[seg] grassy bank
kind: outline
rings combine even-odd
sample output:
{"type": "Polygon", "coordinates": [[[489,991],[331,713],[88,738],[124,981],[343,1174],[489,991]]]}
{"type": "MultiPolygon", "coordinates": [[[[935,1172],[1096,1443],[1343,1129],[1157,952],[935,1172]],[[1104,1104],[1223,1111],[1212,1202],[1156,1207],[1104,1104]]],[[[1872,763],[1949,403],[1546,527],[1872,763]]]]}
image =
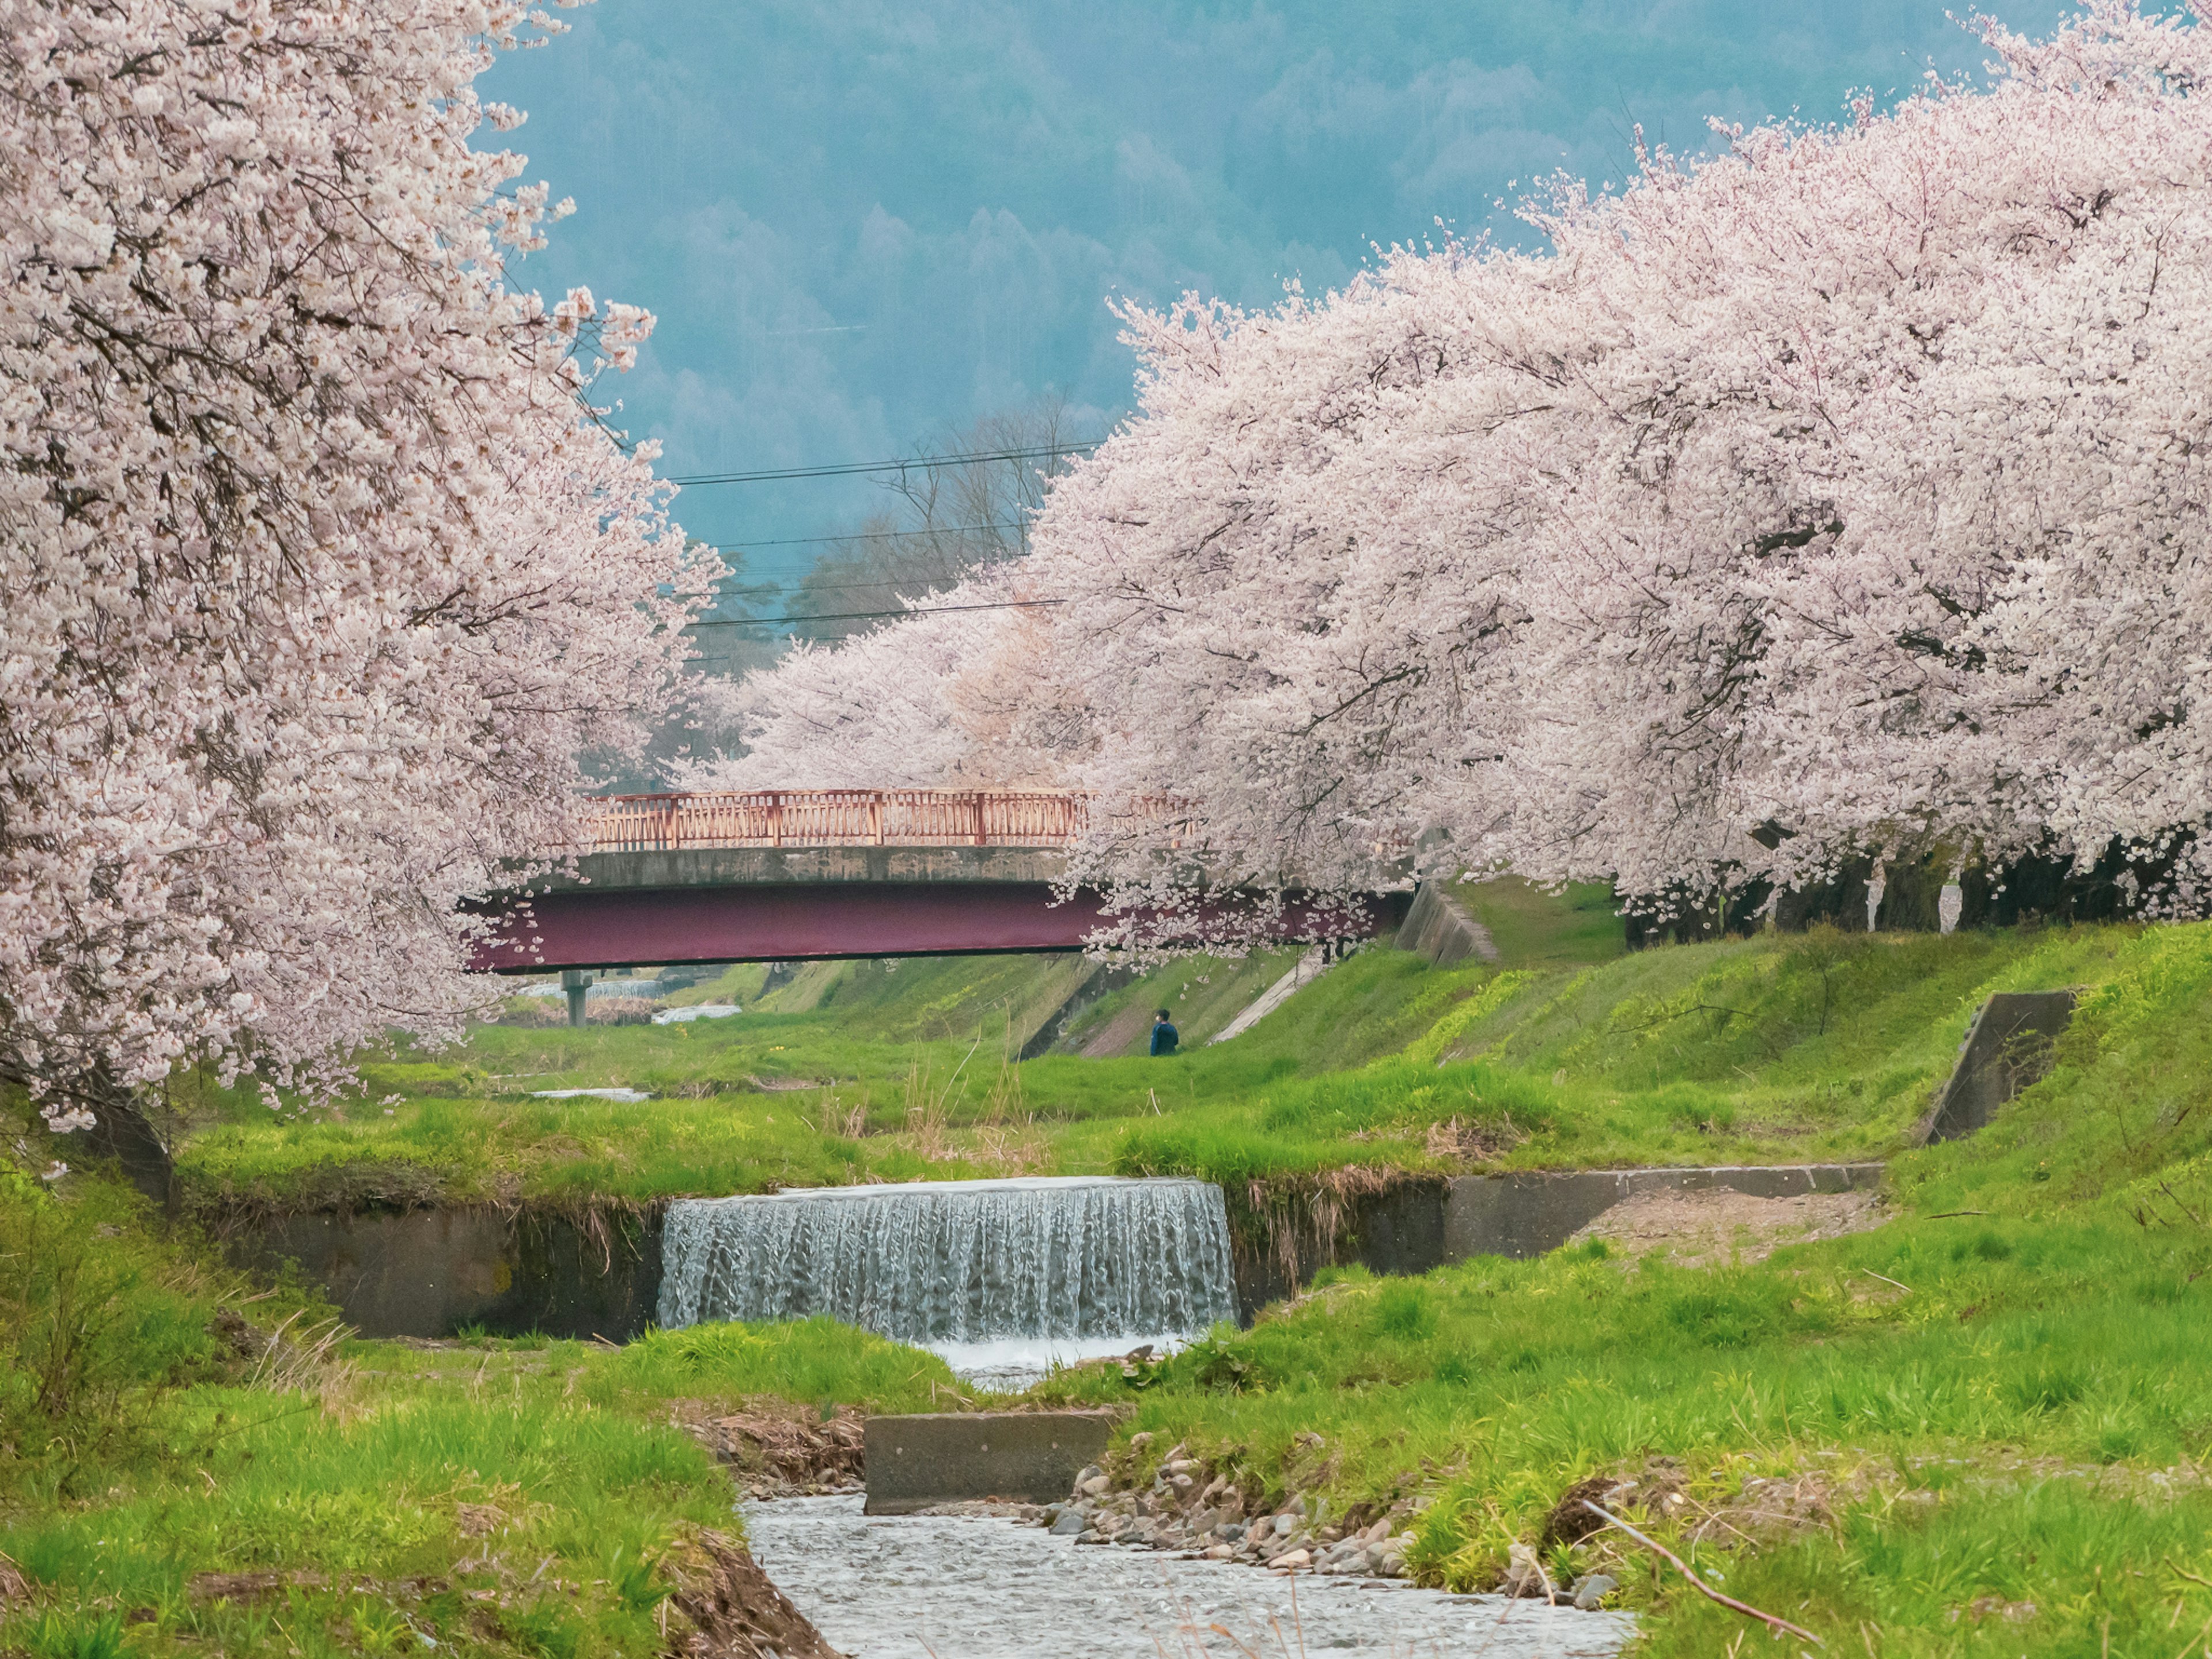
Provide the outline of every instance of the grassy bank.
{"type": "MultiPolygon", "coordinates": [[[[1942,937],[1820,933],[1612,955],[1595,932],[1547,955],[1534,925],[1502,963],[1444,971],[1373,950],[1328,974],[1245,1036],[1171,1060],[1007,1058],[945,968],[822,1006],[671,1028],[480,1030],[461,1053],[373,1059],[369,1097],[339,1118],[274,1123],[216,1099],[182,1160],[195,1195],[281,1204],[403,1169],[428,1193],[615,1196],[1011,1170],[1174,1170],[1261,1182],[1354,1169],[1472,1169],[1890,1155],[1890,1219],[1875,1230],[1705,1267],[1591,1243],[1525,1263],[1482,1259],[1410,1280],[1339,1272],[1244,1332],[1225,1329],[1157,1369],[1079,1368],[1037,1395],[1133,1407],[1115,1466],[1138,1487],[1175,1443],[1237,1483],[1250,1513],[1300,1498],[1316,1529],[1395,1516],[1418,1537],[1408,1560],[1428,1583],[1487,1589],[1520,1543],[1561,1577],[1607,1569],[1659,1656],[1733,1652],[1765,1638],[1613,1533],[1563,1540],[1551,1517],[1584,1480],[1728,1592],[1869,1655],[2187,1655],[2212,1636],[2212,1382],[2199,1362],[2212,1290],[2212,927],[2060,929],[1942,937]],[[2052,1073],[1971,1140],[1915,1151],[1903,1146],[1984,996],[2060,984],[2084,989],[2052,1073]],[[623,1085],[663,1097],[639,1105],[528,1100],[530,1088],[623,1085]],[[920,1036],[922,1005],[965,1008],[969,1030],[920,1036]]],[[[774,1397],[795,1408],[942,1409],[952,1380],[929,1356],[824,1324],[661,1334],[619,1352],[569,1344],[240,1349],[218,1313],[226,1304],[264,1328],[317,1317],[304,1298],[241,1285],[96,1180],[42,1183],[18,1168],[0,1191],[7,1368],[0,1389],[0,1548],[23,1575],[0,1642],[46,1656],[254,1649],[368,1655],[422,1647],[562,1655],[658,1650],[669,1594],[697,1568],[700,1530],[731,1528],[729,1478],[672,1421],[774,1397]]]]}
{"type": "MultiPolygon", "coordinates": [[[[1018,1062],[1008,1023],[981,1018],[953,1036],[884,1036],[933,1027],[972,979],[1006,993],[1012,959],[917,964],[898,994],[864,975],[826,1007],[665,1026],[477,1029],[458,1052],[369,1057],[363,1097],[332,1112],[276,1121],[259,1105],[211,1098],[179,1163],[196,1207],[313,1208],[359,1202],[633,1200],[801,1185],[1026,1173],[1185,1172],[1224,1180],[1293,1177],[1331,1169],[1433,1171],[1690,1162],[1785,1162],[1881,1155],[1898,1146],[1948,1070],[1972,1012],[1991,991],[2103,982],[2136,932],[2112,927],[1956,936],[1805,934],[1657,950],[1586,963],[1472,963],[1439,971],[1412,954],[1371,947],[1318,979],[1243,1036],[1166,1060],[1055,1054],[1018,1062]],[[624,1086],[656,1097],[645,1103],[532,1098],[535,1091],[624,1086]]],[[[1133,988],[1139,1011],[1163,993],[1157,980],[1133,988]]]]}
{"type": "Polygon", "coordinates": [[[475,1350],[338,1341],[331,1322],[306,1298],[246,1285],[182,1236],[166,1236],[128,1192],[77,1174],[44,1184],[10,1167],[0,1178],[0,1651],[58,1659],[230,1652],[372,1656],[439,1650],[571,1659],[665,1651],[687,1628],[674,1594],[710,1571],[702,1534],[738,1534],[730,1477],[673,1419],[697,1420],[771,1395],[823,1413],[839,1404],[926,1410],[959,1398],[941,1361],[822,1321],[754,1332],[727,1328],[655,1336],[618,1352],[577,1344],[484,1344],[475,1350]]]}
{"type": "MultiPolygon", "coordinates": [[[[1397,1508],[1419,1536],[1411,1561],[1429,1581],[1479,1589],[1497,1583],[1514,1542],[1542,1546],[1548,1516],[1571,1486],[1596,1474],[1639,1479],[1621,1503],[1728,1593],[1814,1630],[1830,1647],[1880,1654],[2194,1654],[2212,1629],[2212,1380],[2200,1362],[2212,1296],[2212,1129],[2201,1108],[2212,1077],[2212,930],[2195,926],[2105,939],[2084,957],[2081,938],[2035,946],[2099,971],[2055,1071],[1975,1139],[1899,1156],[1891,1169],[1896,1218],[1875,1231],[1710,1271],[1582,1248],[1525,1263],[1480,1260],[1409,1281],[1343,1275],[1245,1333],[1222,1331],[1136,1388],[1110,1368],[1067,1374],[1052,1387],[1072,1397],[1134,1399],[1153,1440],[1131,1472],[1176,1441],[1241,1480],[1259,1508],[1295,1492],[1352,1523],[1397,1508]]],[[[1702,1599],[1615,1533],[1549,1549],[1555,1575],[1607,1566],[1644,1609],[1652,1654],[1711,1654],[1762,1639],[1757,1626],[1702,1599]]]]}

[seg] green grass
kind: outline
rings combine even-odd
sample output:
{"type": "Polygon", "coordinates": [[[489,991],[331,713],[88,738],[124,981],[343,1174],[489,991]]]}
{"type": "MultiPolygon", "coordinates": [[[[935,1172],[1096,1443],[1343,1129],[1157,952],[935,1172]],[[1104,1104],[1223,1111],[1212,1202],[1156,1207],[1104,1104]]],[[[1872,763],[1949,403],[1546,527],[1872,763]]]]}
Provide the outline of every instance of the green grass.
{"type": "MultiPolygon", "coordinates": [[[[1349,1063],[1422,1030],[1490,976],[1486,969],[1438,973],[1408,954],[1376,950],[1343,964],[1232,1043],[1195,1047],[1172,1060],[1054,1054],[1015,1064],[1006,1021],[991,1025],[989,1000],[957,995],[962,981],[947,964],[921,963],[896,1000],[864,976],[848,1001],[809,1013],[760,1013],[673,1026],[477,1028],[462,1050],[430,1057],[402,1051],[362,1060],[363,1096],[331,1111],[279,1119],[243,1097],[206,1094],[208,1121],[184,1142],[179,1165],[198,1209],[315,1207],[352,1200],[453,1201],[518,1196],[564,1202],[763,1190],[772,1187],[1030,1171],[1079,1173],[1111,1168],[1121,1131],[1135,1119],[1212,1114],[1282,1079],[1349,1063]],[[646,1104],[533,1099],[533,1091],[610,1086],[634,1087],[659,1097],[646,1104]],[[951,1039],[873,1035],[922,1030],[948,1006],[984,1010],[951,1039]]],[[[1035,957],[973,959],[971,981],[1003,988],[1014,966],[1066,975],[1066,964],[1035,957]]]]}
{"type": "MultiPolygon", "coordinates": [[[[1114,1461],[1136,1474],[1179,1441],[1267,1503],[1294,1489],[1346,1520],[1412,1505],[1415,1567],[1429,1583],[1484,1589],[1570,1484],[1589,1474],[1670,1471],[1686,1502],[1644,1519],[1731,1593],[1815,1630],[1830,1652],[2172,1658],[2212,1635],[2212,1372],[2203,1364],[2212,1272],[2212,927],[2061,928],[1947,937],[1819,933],[1608,955],[1589,908],[1553,902],[1555,947],[1526,891],[1527,928],[1499,964],[1439,971],[1390,951],[1362,952],[1236,1042],[1166,1060],[1005,1058],[1011,980],[989,965],[788,988],[816,1006],[690,1027],[479,1030],[459,1054],[381,1057],[345,1121],[271,1122],[218,1099],[184,1159],[193,1191],[288,1200],[380,1170],[411,1170],[437,1190],[604,1197],[1006,1169],[1189,1169],[1231,1183],[1343,1169],[1466,1167],[1467,1154],[1429,1150],[1438,1122],[1480,1129],[1490,1168],[1888,1155],[1888,1224],[1753,1262],[1698,1270],[1585,1246],[1528,1262],[1476,1260],[1413,1280],[1340,1272],[1245,1332],[1225,1328],[1155,1370],[1079,1368],[1036,1394],[1134,1407],[1114,1461]],[[2081,1010],[2050,1075],[1972,1139],[1915,1151],[1902,1145],[1990,991],[2078,985],[2081,1010]],[[527,1101],[523,1089],[622,1082],[678,1097],[635,1107],[527,1101]],[[1747,1480],[1786,1479],[1808,1501],[1802,1528],[1763,1522],[1747,1480]]],[[[465,1652],[658,1651],[657,1601],[699,1526],[729,1524],[727,1479],[666,1421],[675,1401],[933,1409],[951,1379],[927,1356],[823,1322],[657,1334],[618,1353],[556,1342],[429,1352],[365,1343],[305,1387],[256,1385],[205,1334],[207,1312],[240,1286],[148,1229],[127,1197],[73,1176],[57,1194],[15,1170],[0,1186],[2,1277],[0,1547],[38,1582],[41,1600],[0,1626],[0,1645],[33,1652],[400,1651],[421,1632],[465,1652]],[[327,1575],[247,1606],[191,1595],[192,1574],[253,1568],[327,1575]],[[501,1568],[471,1577],[460,1504],[500,1510],[501,1568]],[[61,1406],[40,1401],[60,1333],[82,1327],[61,1406]]],[[[1615,1566],[1653,1656],[1763,1650],[1765,1638],[1628,1547],[1593,1538],[1554,1557],[1555,1569],[1615,1566]]]]}
{"type": "Polygon", "coordinates": [[[1454,886],[1454,896],[1489,933],[1505,967],[1553,967],[1601,963],[1624,953],[1625,931],[1611,888],[1601,884],[1574,884],[1555,895],[1509,875],[1454,886]]]}
{"type": "MultiPolygon", "coordinates": [[[[1414,1280],[1376,1281],[1352,1271],[1245,1333],[1224,1328],[1134,1388],[1110,1369],[1066,1373],[1043,1391],[1057,1397],[1135,1400],[1153,1450],[1182,1441],[1267,1503],[1294,1488],[1357,1520],[1408,1498],[1420,1504],[1413,1562],[1430,1582],[1484,1589],[1573,1481],[1671,1459],[1687,1501],[1650,1523],[1734,1595],[1814,1629],[1832,1650],[1887,1655],[2196,1653],[2212,1620],[2211,1372],[2201,1362],[2212,1303],[2212,927],[2197,926],[2014,940],[1913,943],[1911,971],[1853,963],[1876,1008],[1950,995],[1974,963],[1999,981],[2069,964],[2095,979],[2052,1073],[1976,1138],[1897,1156],[1888,1185],[1899,1217],[1874,1232],[1786,1249],[1759,1264],[1697,1271],[1581,1247],[1526,1263],[1480,1259],[1414,1280]],[[1813,1525],[1790,1530],[1759,1520],[1745,1481],[1778,1477],[1818,1498],[1813,1525]]],[[[1591,1540],[1553,1562],[1560,1571],[1617,1564],[1653,1655],[1707,1655],[1761,1641],[1756,1627],[1694,1596],[1636,1548],[1591,1540]]],[[[1768,1013],[1790,971],[1759,978],[1760,951],[1718,945],[1708,959],[1768,1013]]],[[[1618,1035],[1577,1039],[1600,1075],[1638,1063],[1618,1035]]],[[[1833,1035],[1838,1059],[1879,1053],[1859,1012],[1833,1035]]],[[[1915,1053],[1919,1031],[1904,1024],[1899,1047],[1915,1053]]]]}
{"type": "Polygon", "coordinates": [[[1067,1053],[1103,1051],[1124,1057],[1147,1054],[1155,1011],[1168,1008],[1184,1049],[1200,1049],[1298,963],[1302,952],[1295,949],[1257,951],[1241,959],[1198,956],[1158,967],[1109,992],[1070,1023],[1055,1048],[1067,1053]]]}
{"type": "Polygon", "coordinates": [[[366,1347],[349,1364],[302,1351],[282,1366],[239,1357],[209,1327],[221,1304],[297,1333],[318,1311],[299,1299],[255,1291],[197,1253],[187,1237],[163,1241],[132,1195],[100,1180],[72,1174],[52,1188],[0,1168],[0,1255],[9,1265],[0,1304],[0,1549],[29,1583],[32,1601],[0,1604],[0,1650],[38,1656],[285,1650],[311,1655],[404,1652],[432,1641],[485,1653],[608,1654],[655,1647],[669,1565],[699,1527],[732,1528],[727,1481],[687,1436],[625,1410],[605,1358],[556,1348],[452,1379],[428,1375],[411,1350],[366,1347]],[[216,1594],[201,1574],[281,1574],[259,1593],[216,1594]],[[489,1505],[495,1536],[465,1536],[464,1505],[489,1505]]]}
{"type": "MultiPolygon", "coordinates": [[[[1953,935],[1808,933],[1651,950],[1578,965],[1432,969],[1416,955],[1372,947],[1334,969],[1237,1039],[1159,1060],[1057,1053],[1018,1064],[1012,1002],[1033,1008],[1062,991],[1068,964],[1042,958],[951,959],[823,979],[836,995],[809,1013],[750,1012],[729,1019],[656,1028],[478,1028],[458,1053],[368,1058],[365,1097],[333,1112],[274,1122],[262,1106],[230,1102],[185,1142],[179,1161],[192,1205],[204,1211],[515,1198],[573,1205],[817,1184],[1029,1173],[1189,1172],[1222,1180],[1343,1168],[1413,1170],[1847,1158],[1881,1155],[1899,1146],[1949,1069],[1972,1012],[1991,991],[2102,982],[2140,930],[2089,927],[1953,935]],[[614,1085],[651,1092],[649,1103],[534,1100],[531,1091],[614,1085]],[[1484,1155],[1431,1151],[1432,1125],[1479,1129],[1484,1155]]],[[[1213,972],[1201,991],[1237,985],[1219,1007],[1240,1006],[1276,975],[1273,961],[1213,972]]],[[[1587,914],[1548,899],[1571,950],[1587,914]]],[[[1161,994],[1158,979],[1117,993],[1139,1010],[1161,994]]]]}
{"type": "Polygon", "coordinates": [[[270,1364],[238,1356],[210,1330],[219,1307],[299,1332],[323,1311],[299,1297],[257,1291],[201,1253],[189,1234],[165,1238],[135,1196],[104,1180],[72,1174],[52,1188],[0,1165],[0,1552],[28,1581],[30,1603],[0,1602],[0,1652],[58,1656],[273,1651],[340,1656],[445,1650],[489,1655],[616,1656],[665,1650],[665,1598],[702,1565],[694,1542],[702,1528],[740,1535],[730,1477],[671,1419],[672,1408],[711,1416],[771,1394],[816,1408],[959,1409],[968,1402],[941,1360],[824,1321],[754,1329],[732,1325],[651,1336],[619,1352],[568,1342],[515,1341],[432,1349],[362,1341],[270,1364]],[[272,1575],[258,1584],[209,1579],[244,1574],[272,1575]]]}
{"type": "Polygon", "coordinates": [[[653,1401],[705,1395],[732,1402],[762,1395],[817,1405],[858,1405],[878,1413],[926,1412],[948,1410],[964,1395],[947,1366],[937,1356],[820,1318],[758,1326],[727,1323],[650,1333],[603,1361],[602,1379],[627,1395],[653,1401]]]}

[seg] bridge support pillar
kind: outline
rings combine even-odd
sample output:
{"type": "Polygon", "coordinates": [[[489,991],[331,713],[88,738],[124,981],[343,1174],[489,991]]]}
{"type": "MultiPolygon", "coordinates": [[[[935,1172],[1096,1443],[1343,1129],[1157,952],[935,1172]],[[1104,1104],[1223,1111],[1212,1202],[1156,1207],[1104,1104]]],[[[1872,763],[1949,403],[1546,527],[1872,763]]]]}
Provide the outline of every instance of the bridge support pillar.
{"type": "Polygon", "coordinates": [[[571,1027],[583,1027],[586,1024],[586,1007],[589,988],[595,977],[593,971],[580,969],[563,969],[562,976],[562,984],[567,998],[568,1022],[571,1027]]]}

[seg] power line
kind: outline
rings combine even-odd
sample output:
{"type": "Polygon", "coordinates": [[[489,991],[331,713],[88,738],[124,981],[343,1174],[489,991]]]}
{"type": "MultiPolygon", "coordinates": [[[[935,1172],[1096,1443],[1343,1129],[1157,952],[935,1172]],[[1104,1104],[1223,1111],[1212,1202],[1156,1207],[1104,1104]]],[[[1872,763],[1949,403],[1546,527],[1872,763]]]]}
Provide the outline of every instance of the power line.
{"type": "Polygon", "coordinates": [[[986,603],[891,611],[788,616],[778,617],[708,620],[689,624],[686,631],[707,628],[757,627],[788,623],[912,617],[1004,609],[1055,606],[1069,602],[1063,599],[986,603]]]}
{"type": "Polygon", "coordinates": [[[1095,448],[1103,439],[1067,444],[913,457],[873,463],[856,463],[672,477],[665,481],[683,487],[851,476],[945,465],[1016,460],[1046,459],[1095,448]]]}
{"type": "Polygon", "coordinates": [[[877,540],[930,536],[945,536],[991,532],[1019,532],[1027,526],[1020,525],[985,524],[974,526],[923,529],[893,532],[857,532],[716,544],[711,550],[719,552],[793,545],[814,544],[854,540],[877,540]]]}
{"type": "Polygon", "coordinates": [[[830,592],[887,588],[896,590],[918,587],[924,592],[933,591],[934,583],[956,584],[974,573],[970,570],[932,576],[882,575],[861,580],[836,583],[817,583],[809,576],[785,581],[742,581],[726,584],[720,604],[770,591],[830,592]]]}
{"type": "Polygon", "coordinates": [[[933,584],[941,581],[949,586],[960,580],[963,574],[934,578],[925,577],[905,580],[886,575],[866,580],[846,583],[816,583],[804,577],[796,581],[738,583],[726,586],[720,604],[771,591],[831,592],[885,588],[895,590],[913,589],[933,591],[933,584]]]}

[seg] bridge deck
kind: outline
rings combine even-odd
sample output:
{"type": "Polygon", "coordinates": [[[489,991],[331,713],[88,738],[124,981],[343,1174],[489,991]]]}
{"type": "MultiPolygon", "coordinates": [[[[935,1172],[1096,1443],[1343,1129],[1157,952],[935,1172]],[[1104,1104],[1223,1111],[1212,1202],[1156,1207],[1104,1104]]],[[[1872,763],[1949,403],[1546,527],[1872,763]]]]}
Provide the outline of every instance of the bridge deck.
{"type": "MultiPolygon", "coordinates": [[[[1080,793],[1035,792],[828,791],[613,797],[573,876],[544,877],[491,905],[505,917],[501,938],[479,949],[473,967],[503,975],[683,963],[1078,951],[1107,923],[1101,896],[1086,891],[1062,900],[1054,890],[1065,870],[1065,849],[1099,819],[1097,801],[1080,793]]],[[[1382,893],[1368,902],[1370,928],[1395,926],[1411,894],[1382,893]]],[[[1150,802],[1132,810],[1171,848],[1176,827],[1170,803],[1150,802]]],[[[1314,936],[1313,908],[1293,897],[1277,931],[1284,939],[1314,936]]]]}
{"type": "Polygon", "coordinates": [[[757,847],[1000,847],[1065,848],[1097,827],[1118,821],[1156,833],[1167,846],[1177,839],[1176,805],[1163,798],[1141,799],[1109,811],[1091,793],[1076,791],[893,789],[695,793],[609,797],[595,829],[592,851],[635,851],[757,847]]]}

